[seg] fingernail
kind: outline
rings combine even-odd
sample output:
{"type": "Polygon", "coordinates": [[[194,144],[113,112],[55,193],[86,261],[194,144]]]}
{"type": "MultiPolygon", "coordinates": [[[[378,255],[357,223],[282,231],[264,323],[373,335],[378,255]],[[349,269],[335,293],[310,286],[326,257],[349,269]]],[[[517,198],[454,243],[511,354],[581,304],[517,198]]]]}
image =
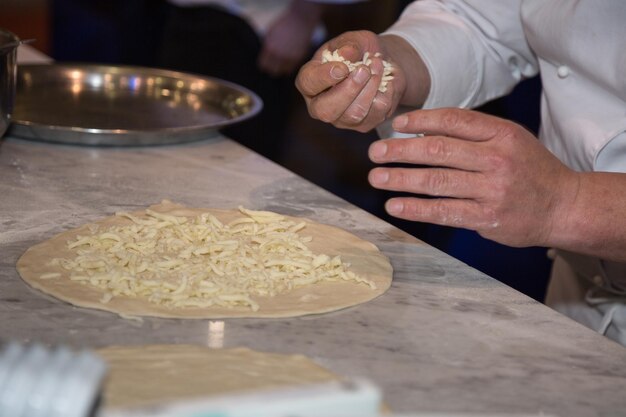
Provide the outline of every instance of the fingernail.
{"type": "Polygon", "coordinates": [[[404,115],[399,115],[393,120],[392,124],[393,128],[397,130],[406,127],[408,124],[408,116],[404,115]]]}
{"type": "Polygon", "coordinates": [[[389,175],[387,171],[385,170],[375,170],[371,172],[371,177],[370,177],[372,185],[380,185],[385,184],[387,183],[389,179],[389,175]]]}
{"type": "Polygon", "coordinates": [[[363,67],[359,67],[356,71],[354,77],[354,81],[358,84],[364,84],[368,81],[370,77],[370,73],[367,69],[363,67]]]}
{"type": "Polygon", "coordinates": [[[337,65],[335,65],[331,67],[331,69],[330,73],[332,78],[338,80],[344,79],[347,75],[347,73],[345,67],[337,65]]]}
{"type": "Polygon", "coordinates": [[[373,158],[381,158],[385,156],[388,148],[386,143],[384,142],[376,142],[371,145],[370,150],[370,157],[373,158]]]}
{"type": "Polygon", "coordinates": [[[404,208],[404,204],[399,200],[389,200],[386,205],[386,209],[389,214],[400,214],[404,208]]]}

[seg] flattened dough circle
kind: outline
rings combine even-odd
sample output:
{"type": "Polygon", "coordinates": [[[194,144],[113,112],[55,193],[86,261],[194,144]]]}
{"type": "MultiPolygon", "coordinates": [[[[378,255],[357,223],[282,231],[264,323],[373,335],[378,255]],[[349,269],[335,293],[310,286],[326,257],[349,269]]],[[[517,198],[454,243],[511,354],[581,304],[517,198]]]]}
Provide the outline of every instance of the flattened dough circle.
{"type": "MultiPolygon", "coordinates": [[[[70,258],[75,255],[67,247],[67,243],[80,235],[90,235],[89,224],[59,234],[28,249],[17,262],[17,270],[24,281],[34,288],[76,306],[103,310],[131,317],[148,316],[170,318],[195,318],[270,317],[292,317],[330,312],[367,302],[383,294],[392,283],[392,267],[387,257],[381,253],[375,245],[339,228],[314,222],[307,219],[284,216],[289,219],[307,222],[305,234],[314,237],[307,245],[314,253],[324,253],[331,256],[340,255],[343,261],[351,264],[350,270],[376,284],[376,289],[350,282],[325,282],[299,288],[272,297],[252,296],[260,307],[256,312],[246,307],[222,307],[218,306],[202,308],[193,307],[173,308],[160,305],[138,297],[116,296],[106,304],[100,301],[105,293],[102,289],[70,280],[68,271],[60,266],[49,266],[50,261],[55,258],[70,258]],[[42,274],[59,273],[60,277],[52,279],[41,279],[42,274]]],[[[239,210],[228,210],[189,208],[166,201],[148,208],[154,211],[179,216],[195,217],[202,213],[209,212],[225,223],[241,216],[239,210]]],[[[130,220],[116,216],[110,216],[94,223],[102,227],[127,224],[130,220]]],[[[145,210],[130,213],[136,216],[144,216],[145,210]]]]}

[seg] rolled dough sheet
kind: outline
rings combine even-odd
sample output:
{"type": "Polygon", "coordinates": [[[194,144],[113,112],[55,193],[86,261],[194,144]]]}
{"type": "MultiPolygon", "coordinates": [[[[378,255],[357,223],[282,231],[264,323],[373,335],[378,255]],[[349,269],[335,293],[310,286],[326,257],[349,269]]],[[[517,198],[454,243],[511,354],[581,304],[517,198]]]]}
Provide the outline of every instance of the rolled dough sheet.
{"type": "Polygon", "coordinates": [[[144,346],[113,346],[100,349],[96,351],[108,364],[108,372],[103,391],[103,405],[107,408],[137,407],[177,400],[206,397],[274,388],[291,387],[299,385],[329,382],[340,378],[303,355],[293,355],[259,352],[246,348],[214,349],[193,345],[146,345],[144,346]]]}

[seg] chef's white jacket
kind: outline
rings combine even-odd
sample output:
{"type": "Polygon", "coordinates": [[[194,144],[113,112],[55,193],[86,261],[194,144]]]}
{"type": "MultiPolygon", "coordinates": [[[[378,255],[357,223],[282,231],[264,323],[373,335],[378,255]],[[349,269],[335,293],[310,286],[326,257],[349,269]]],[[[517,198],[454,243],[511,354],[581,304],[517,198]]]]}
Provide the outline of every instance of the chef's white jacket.
{"type": "Polygon", "coordinates": [[[408,6],[399,20],[386,32],[404,37],[420,54],[430,71],[432,86],[425,107],[475,107],[489,100],[506,94],[521,80],[540,71],[543,85],[541,141],[571,168],[582,171],[603,170],[626,172],[626,53],[626,0],[420,0],[408,6]]]}
{"type": "MultiPolygon", "coordinates": [[[[400,36],[408,41],[422,57],[430,73],[432,85],[424,108],[451,107],[471,108],[508,93],[520,80],[540,73],[543,87],[541,105],[542,123],[539,138],[551,152],[572,169],[579,171],[599,171],[626,172],[626,0],[420,0],[409,5],[398,20],[386,33],[400,36]]],[[[626,265],[562,252],[558,264],[565,260],[567,268],[556,268],[561,272],[571,267],[572,273],[565,284],[556,287],[567,288],[578,285],[585,290],[577,305],[571,298],[549,295],[555,305],[570,304],[560,310],[569,313],[572,306],[578,311],[585,306],[596,309],[570,315],[626,344],[626,265]],[[601,297],[596,291],[604,291],[601,297]]]]}

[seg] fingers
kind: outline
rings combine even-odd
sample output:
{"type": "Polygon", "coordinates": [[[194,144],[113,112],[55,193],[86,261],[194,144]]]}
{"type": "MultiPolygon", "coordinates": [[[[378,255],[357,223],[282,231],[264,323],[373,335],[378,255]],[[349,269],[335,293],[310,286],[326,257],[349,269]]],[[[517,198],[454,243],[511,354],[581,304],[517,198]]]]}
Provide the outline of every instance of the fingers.
{"type": "Polygon", "coordinates": [[[340,56],[350,61],[355,62],[361,59],[365,51],[369,50],[368,46],[369,42],[361,38],[357,34],[357,38],[353,37],[354,33],[347,32],[330,41],[316,52],[314,59],[319,59],[320,61],[324,50],[335,51],[336,49],[340,56]]]}
{"type": "Polygon", "coordinates": [[[384,121],[391,111],[392,103],[393,89],[384,94],[378,90],[382,79],[383,71],[383,65],[381,59],[376,59],[369,68],[361,65],[344,80],[335,85],[329,90],[309,100],[309,113],[315,118],[342,128],[349,128],[361,131],[367,131],[384,121]]]}
{"type": "Polygon", "coordinates": [[[383,59],[372,52],[380,50],[377,37],[374,33],[363,31],[346,33],[328,42],[319,49],[311,60],[302,67],[296,79],[296,88],[304,96],[310,115],[314,118],[341,128],[348,128],[363,132],[371,130],[391,115],[399,97],[399,93],[390,85],[385,93],[379,91],[384,71],[383,59]],[[366,65],[362,65],[351,72],[345,62],[337,61],[323,62],[324,54],[326,50],[336,52],[344,59],[353,62],[362,61],[365,51],[371,51],[366,65]]]}
{"type": "Polygon", "coordinates": [[[369,147],[369,158],[376,163],[390,163],[395,162],[434,166],[447,167],[470,171],[479,171],[488,166],[490,159],[495,159],[484,148],[475,143],[463,140],[441,136],[426,136],[406,139],[389,139],[376,141],[369,147]]]}
{"type": "Polygon", "coordinates": [[[442,198],[432,199],[425,199],[409,197],[402,197],[389,199],[385,205],[386,211],[392,216],[407,220],[482,231],[497,229],[500,224],[476,202],[472,200],[458,199],[446,199],[442,198]]]}
{"type": "Polygon", "coordinates": [[[451,108],[443,108],[445,109],[421,110],[414,111],[398,116],[393,122],[393,127],[396,131],[404,133],[423,133],[427,135],[438,135],[455,137],[467,140],[482,141],[492,139],[503,127],[509,125],[505,120],[479,112],[461,109],[451,108]]]}
{"type": "Polygon", "coordinates": [[[259,55],[257,62],[257,66],[263,71],[270,74],[274,74],[279,68],[279,63],[275,61],[273,56],[267,45],[264,45],[259,55]]]}
{"type": "MultiPolygon", "coordinates": [[[[382,79],[382,63],[378,58],[369,69],[362,67],[370,72],[370,76],[366,83],[356,97],[336,122],[343,126],[357,128],[368,116],[372,115],[365,126],[368,130],[373,126],[383,121],[387,112],[387,107],[382,100],[376,99],[380,94],[378,89],[382,79]]],[[[357,71],[361,71],[360,67],[357,71]]]]}
{"type": "Polygon", "coordinates": [[[371,74],[367,67],[362,66],[354,71],[343,81],[335,85],[331,90],[312,99],[309,108],[310,114],[314,117],[324,122],[333,123],[340,119],[352,104],[359,105],[363,108],[352,107],[352,110],[357,114],[361,111],[368,112],[370,103],[355,103],[356,99],[366,86],[371,76],[371,74]]]}
{"type": "Polygon", "coordinates": [[[459,198],[478,198],[484,194],[484,183],[481,179],[482,175],[478,173],[458,170],[437,168],[375,168],[369,173],[368,180],[373,187],[392,191],[399,191],[432,196],[441,196],[459,198]]]}
{"type": "Polygon", "coordinates": [[[309,61],[301,68],[296,80],[296,87],[300,93],[306,97],[314,97],[330,88],[346,78],[350,73],[348,67],[344,64],[340,62],[334,62],[322,63],[319,61],[309,61]]]}
{"type": "Polygon", "coordinates": [[[257,63],[258,67],[263,71],[268,74],[275,77],[288,75],[294,72],[300,63],[299,57],[294,55],[281,53],[266,43],[263,47],[259,55],[257,63]]]}
{"type": "Polygon", "coordinates": [[[298,63],[294,61],[290,61],[286,59],[282,60],[274,57],[268,54],[262,54],[259,59],[258,63],[258,67],[263,71],[271,76],[277,77],[282,76],[288,75],[296,68],[298,63]]]}

